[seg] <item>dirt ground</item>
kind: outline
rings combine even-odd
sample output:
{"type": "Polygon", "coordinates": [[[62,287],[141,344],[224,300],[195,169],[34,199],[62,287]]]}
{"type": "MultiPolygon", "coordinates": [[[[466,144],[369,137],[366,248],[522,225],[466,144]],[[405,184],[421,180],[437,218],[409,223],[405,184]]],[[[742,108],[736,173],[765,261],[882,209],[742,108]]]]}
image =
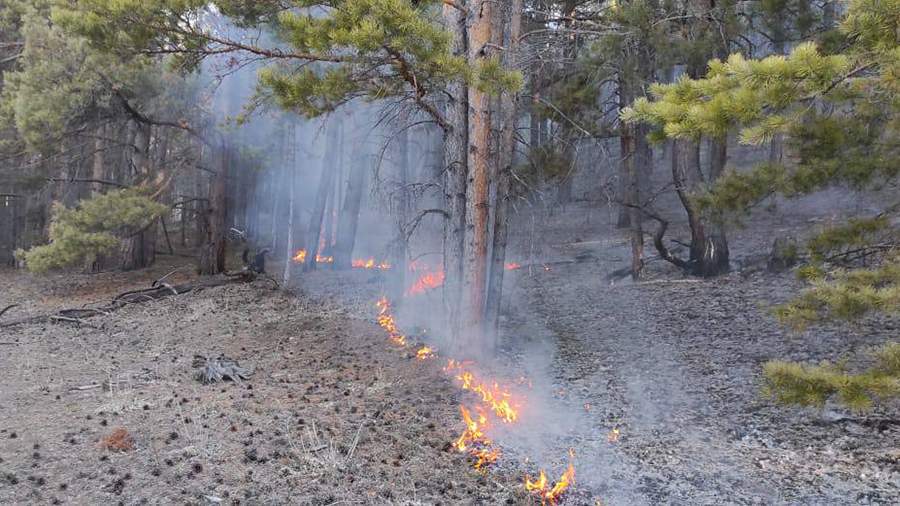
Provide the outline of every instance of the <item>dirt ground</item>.
{"type": "MultiPolygon", "coordinates": [[[[504,323],[509,363],[521,365],[535,347],[551,350],[552,358],[546,369],[549,381],[562,390],[563,404],[582,419],[565,435],[548,431],[542,437],[551,447],[581,447],[579,490],[614,504],[900,504],[900,403],[890,403],[862,415],[829,405],[823,410],[779,406],[761,394],[761,365],[772,358],[811,362],[847,360],[852,367],[865,361],[867,349],[897,337],[898,319],[874,316],[852,325],[822,324],[797,334],[779,325],[770,312],[772,305],[786,301],[803,289],[794,272],[773,275],[765,271],[765,257],[776,235],[808,236],[818,224],[796,209],[791,220],[762,215],[731,235],[734,273],[712,280],[690,279],[647,251],[650,260],[644,282],[608,279],[609,273],[628,264],[630,254],[624,234],[613,227],[615,215],[595,211],[589,223],[585,207],[576,206],[542,220],[539,245],[532,249],[528,237],[521,237],[517,248],[543,263],[514,273],[504,323]],[[609,445],[609,432],[618,429],[618,441],[609,445]]],[[[687,231],[676,228],[669,236],[685,238],[687,231]]]]}
{"type": "MultiPolygon", "coordinates": [[[[357,319],[330,302],[286,295],[265,282],[219,287],[128,307],[107,316],[91,318],[88,326],[69,323],[29,325],[0,329],[0,453],[0,504],[508,504],[529,503],[513,474],[478,472],[448,445],[462,430],[457,409],[460,394],[436,362],[423,363],[408,351],[393,349],[373,319],[357,319]],[[193,355],[227,355],[254,371],[248,381],[203,385],[194,379],[193,355]],[[128,433],[113,444],[122,450],[103,447],[120,427],[128,433]]],[[[181,264],[171,260],[139,274],[68,275],[44,279],[13,271],[0,272],[0,294],[23,305],[12,312],[15,317],[102,300],[126,289],[143,286],[181,264]]],[[[191,276],[186,268],[182,281],[191,276]]]]}
{"type": "MultiPolygon", "coordinates": [[[[862,415],[830,405],[821,411],[779,406],[761,394],[760,367],[768,359],[864,361],[867,347],[895,338],[900,320],[877,316],[852,325],[822,324],[798,334],[781,327],[769,310],[803,288],[792,272],[772,274],[759,267],[776,235],[806,236],[819,224],[820,208],[805,213],[802,202],[789,212],[763,214],[731,234],[733,273],[714,280],[689,279],[648,252],[647,278],[641,284],[607,277],[630,258],[623,233],[613,226],[615,214],[589,203],[530,218],[526,209],[518,215],[510,258],[524,265],[507,276],[499,358],[483,366],[498,377],[523,379],[528,398],[518,424],[491,434],[504,456],[485,474],[448,446],[462,430],[458,405],[470,400],[441,369],[442,361],[418,362],[412,350],[393,347],[375,322],[374,300],[385,288],[385,274],[377,272],[319,273],[298,276],[291,296],[264,282],[220,287],[130,307],[89,320],[91,325],[39,324],[0,330],[0,503],[133,504],[535,504],[522,488],[522,475],[547,467],[551,481],[569,461],[576,467],[575,486],[561,501],[566,505],[696,504],[900,504],[900,405],[891,403],[862,415]],[[205,386],[194,380],[193,356],[226,354],[255,371],[249,381],[205,386]],[[132,449],[112,452],[101,442],[120,427],[127,431],[132,449]]],[[[105,300],[128,288],[145,285],[186,262],[171,259],[143,273],[37,277],[14,271],[0,271],[0,294],[21,305],[4,319],[105,300]]],[[[428,320],[427,310],[411,306],[399,322],[410,329],[428,320]]],[[[675,224],[669,236],[684,239],[686,231],[675,224]]],[[[190,281],[189,267],[170,279],[190,281]]]]}

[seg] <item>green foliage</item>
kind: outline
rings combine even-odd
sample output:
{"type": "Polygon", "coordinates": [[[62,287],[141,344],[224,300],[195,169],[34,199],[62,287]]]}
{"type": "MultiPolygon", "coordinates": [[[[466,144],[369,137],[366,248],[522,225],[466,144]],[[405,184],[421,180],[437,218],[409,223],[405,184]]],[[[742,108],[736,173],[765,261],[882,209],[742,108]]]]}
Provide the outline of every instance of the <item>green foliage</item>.
{"type": "Polygon", "coordinates": [[[890,220],[884,215],[866,219],[855,218],[842,225],[828,228],[812,238],[808,243],[808,247],[814,261],[820,262],[826,260],[831,256],[851,250],[863,249],[877,242],[878,238],[891,229],[890,220]]]}
{"type": "Polygon", "coordinates": [[[824,317],[829,317],[847,320],[857,319],[872,311],[895,313],[900,312],[900,260],[895,255],[885,260],[881,266],[873,269],[838,269],[826,276],[816,276],[812,281],[812,286],[794,300],[775,309],[776,316],[785,323],[799,329],[804,328],[811,323],[819,321],[824,317]]]}
{"type": "Polygon", "coordinates": [[[179,54],[179,63],[189,68],[197,65],[204,55],[213,54],[224,47],[245,51],[277,63],[260,72],[260,94],[273,99],[283,108],[309,116],[319,116],[357,97],[373,100],[396,96],[413,96],[421,106],[449,82],[462,80],[491,92],[521,87],[521,75],[503,68],[497,60],[488,58],[476,66],[453,54],[450,35],[441,24],[437,0],[414,2],[406,0],[304,0],[293,2],[294,9],[283,9],[278,2],[167,0],[159,2],[142,2],[135,0],[86,0],[75,4],[59,5],[54,12],[54,20],[89,39],[95,47],[134,53],[163,50],[179,54]],[[239,24],[266,22],[289,47],[282,44],[255,46],[228,40],[226,35],[214,34],[202,23],[214,10],[233,17],[239,24]]]}
{"type": "Polygon", "coordinates": [[[900,343],[890,343],[878,349],[874,354],[875,363],[869,370],[855,374],[848,372],[843,365],[825,363],[817,366],[813,366],[781,361],[771,361],[765,364],[763,370],[765,383],[764,391],[781,403],[821,407],[831,396],[837,396],[840,402],[857,411],[865,410],[871,407],[875,398],[881,399],[900,396],[900,343]]]}
{"type": "Polygon", "coordinates": [[[89,121],[114,115],[120,105],[115,93],[133,97],[158,97],[163,86],[160,73],[153,69],[151,60],[140,57],[123,59],[92,49],[84,38],[70,34],[49,20],[49,9],[32,7],[24,10],[20,20],[20,31],[25,45],[17,68],[4,74],[4,83],[0,100],[0,118],[15,126],[17,133],[32,152],[48,152],[57,148],[59,141],[89,121]]]}
{"type": "Polygon", "coordinates": [[[774,55],[758,60],[748,59],[739,54],[733,54],[726,61],[712,60],[706,78],[694,79],[685,76],[671,84],[656,84],[651,87],[652,98],[638,98],[632,107],[623,111],[622,118],[628,122],[645,122],[658,126],[667,138],[697,139],[703,136],[721,138],[739,124],[741,141],[748,144],[760,144],[769,140],[778,133],[787,133],[790,127],[799,123],[803,116],[797,112],[803,107],[803,99],[824,93],[838,79],[850,70],[851,62],[843,55],[821,55],[813,43],[805,43],[796,47],[789,56],[774,55]]]}
{"type": "MultiPolygon", "coordinates": [[[[834,185],[863,189],[896,181],[900,165],[900,50],[900,0],[851,0],[837,38],[847,43],[840,52],[835,44],[823,52],[812,41],[796,46],[789,55],[752,59],[733,54],[725,61],[711,60],[705,77],[694,79],[683,77],[677,83],[652,85],[651,97],[639,99],[621,115],[624,121],[652,123],[658,138],[699,139],[703,137],[722,138],[735,131],[742,143],[760,145],[782,135],[794,156],[782,163],[764,163],[748,171],[727,170],[711,188],[702,188],[693,198],[706,213],[744,213],[765,197],[776,193],[789,197],[813,193],[834,185]]],[[[871,219],[854,220],[822,232],[808,243],[813,263],[799,272],[812,286],[791,302],[776,308],[775,313],[783,322],[800,328],[827,318],[854,320],[872,312],[900,313],[900,255],[891,250],[896,232],[888,214],[871,219]],[[884,253],[874,268],[826,270],[826,264],[863,258],[873,249],[884,253]]],[[[768,391],[782,402],[821,406],[832,394],[854,409],[868,408],[875,397],[899,395],[897,363],[900,345],[892,345],[881,351],[878,367],[854,375],[835,365],[810,366],[786,362],[771,362],[764,367],[768,391]]],[[[778,15],[791,9],[792,0],[766,0],[758,7],[771,15],[771,27],[779,31],[787,28],[778,15]]]]}
{"type": "Polygon", "coordinates": [[[168,207],[153,200],[145,189],[122,189],[82,201],[76,209],[69,209],[58,203],[54,204],[49,234],[51,243],[16,253],[25,261],[29,271],[41,273],[50,270],[94,261],[98,256],[113,251],[120,243],[121,239],[138,232],[155,221],[167,211],[168,207]]]}

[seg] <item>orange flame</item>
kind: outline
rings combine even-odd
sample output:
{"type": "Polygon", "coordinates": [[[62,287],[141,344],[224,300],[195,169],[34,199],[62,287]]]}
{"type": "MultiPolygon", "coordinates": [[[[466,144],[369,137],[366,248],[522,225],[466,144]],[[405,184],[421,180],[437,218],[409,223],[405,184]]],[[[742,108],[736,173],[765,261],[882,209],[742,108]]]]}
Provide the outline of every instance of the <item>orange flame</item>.
{"type": "Polygon", "coordinates": [[[352,268],[369,269],[389,270],[392,266],[387,262],[378,262],[373,258],[371,257],[367,259],[358,259],[352,260],[352,268]]]}
{"type": "Polygon", "coordinates": [[[478,413],[478,420],[473,420],[469,411],[462,405],[460,405],[460,410],[467,427],[454,444],[458,451],[469,454],[475,459],[474,468],[479,470],[495,462],[500,457],[500,450],[493,447],[492,441],[485,436],[484,431],[488,422],[487,418],[482,411],[478,413]]]}
{"type": "Polygon", "coordinates": [[[406,346],[406,338],[399,330],[393,316],[390,311],[390,304],[386,297],[381,297],[376,304],[379,309],[379,313],[377,319],[378,324],[389,334],[389,338],[396,344],[400,346],[406,346]]]}
{"type": "Polygon", "coordinates": [[[424,360],[434,358],[434,350],[428,346],[424,346],[417,351],[417,358],[420,360],[424,360]]]}
{"type": "Polygon", "coordinates": [[[490,384],[480,380],[470,371],[465,370],[467,363],[450,360],[444,370],[448,372],[455,370],[460,371],[456,376],[462,389],[471,391],[480,395],[483,403],[488,407],[502,420],[507,423],[515,422],[518,417],[518,409],[513,406],[511,393],[506,389],[501,387],[495,382],[490,384]]]}
{"type": "Polygon", "coordinates": [[[305,249],[301,249],[296,252],[292,259],[294,263],[305,263],[307,255],[307,251],[305,249]]]}
{"type": "Polygon", "coordinates": [[[542,469],[537,480],[531,481],[526,474],[525,485],[526,490],[540,497],[542,504],[556,505],[561,496],[569,487],[574,481],[575,470],[573,464],[569,463],[568,468],[556,483],[552,487],[548,488],[548,483],[545,472],[542,469]]]}
{"type": "Polygon", "coordinates": [[[520,264],[516,262],[510,262],[505,264],[505,269],[508,270],[516,270],[520,268],[521,268],[521,264],[520,264]]]}
{"type": "Polygon", "coordinates": [[[429,290],[442,286],[445,280],[445,274],[442,268],[434,271],[428,272],[415,281],[407,290],[405,295],[409,296],[422,294],[429,290]]]}

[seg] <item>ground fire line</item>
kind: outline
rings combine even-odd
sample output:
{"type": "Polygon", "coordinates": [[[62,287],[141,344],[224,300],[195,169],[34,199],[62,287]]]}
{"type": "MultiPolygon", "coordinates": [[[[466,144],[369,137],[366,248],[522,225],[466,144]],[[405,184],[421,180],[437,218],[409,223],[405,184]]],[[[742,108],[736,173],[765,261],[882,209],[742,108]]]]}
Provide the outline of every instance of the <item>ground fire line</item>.
{"type": "MultiPolygon", "coordinates": [[[[460,412],[465,426],[462,433],[453,444],[457,451],[469,455],[473,460],[473,467],[479,471],[484,471],[501,457],[501,451],[485,433],[491,427],[489,413],[501,423],[514,424],[519,418],[520,407],[524,404],[524,397],[513,395],[508,388],[502,386],[497,382],[484,381],[473,372],[474,362],[449,359],[443,371],[453,376],[460,388],[476,394],[480,404],[470,408],[460,404],[460,412]]],[[[542,504],[556,505],[562,496],[574,482],[575,469],[571,461],[575,454],[569,450],[570,462],[567,469],[554,484],[550,484],[544,470],[540,469],[538,478],[533,481],[526,475],[524,479],[524,489],[541,499],[542,504]]],[[[377,322],[386,331],[391,342],[402,348],[410,346],[406,338],[399,329],[392,313],[390,301],[383,295],[375,304],[378,309],[377,322]]],[[[437,357],[436,351],[430,347],[422,345],[416,352],[417,360],[424,360],[437,357]]],[[[519,382],[528,380],[520,377],[519,382]]]]}

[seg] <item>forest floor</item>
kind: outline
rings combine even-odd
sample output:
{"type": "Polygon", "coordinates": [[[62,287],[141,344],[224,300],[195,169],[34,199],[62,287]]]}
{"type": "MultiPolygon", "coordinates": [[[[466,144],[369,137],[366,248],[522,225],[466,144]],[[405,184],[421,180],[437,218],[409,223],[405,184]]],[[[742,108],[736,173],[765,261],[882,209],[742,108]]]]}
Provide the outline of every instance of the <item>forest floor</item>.
{"type": "MultiPolygon", "coordinates": [[[[297,273],[294,296],[273,289],[265,281],[214,288],[129,307],[88,321],[92,326],[36,324],[0,330],[0,451],[0,502],[126,503],[379,504],[534,504],[522,487],[522,475],[546,468],[551,484],[571,462],[576,467],[575,484],[562,500],[565,505],[695,504],[900,504],[900,407],[895,402],[860,415],[830,405],[820,411],[780,406],[761,394],[760,365],[772,358],[812,361],[846,359],[852,368],[865,360],[865,349],[895,337],[900,321],[872,317],[852,325],[817,325],[800,334],[781,327],[769,310],[803,288],[792,271],[775,275],[764,270],[765,253],[776,235],[805,236],[815,224],[796,211],[790,220],[763,216],[731,235],[734,273],[712,280],[690,279],[652,256],[643,283],[607,277],[628,263],[629,254],[623,233],[610,225],[613,215],[576,205],[532,221],[523,212],[509,257],[523,266],[507,274],[499,358],[478,363],[477,373],[509,382],[522,416],[514,424],[499,424],[489,434],[504,455],[484,474],[449,446],[464,427],[457,406],[472,401],[442,369],[445,360],[417,361],[414,347],[394,347],[375,323],[375,301],[385,288],[386,274],[372,271],[297,273]],[[205,386],[194,380],[191,362],[195,354],[227,355],[255,371],[248,381],[205,386]],[[133,449],[119,452],[101,448],[101,441],[121,426],[133,437],[133,449]]],[[[23,305],[3,319],[103,300],[129,288],[144,286],[183,262],[170,261],[143,273],[37,277],[9,270],[0,272],[0,293],[23,305]]],[[[435,295],[424,295],[418,300],[396,301],[399,325],[414,340],[442,342],[419,328],[431,324],[435,295]]],[[[669,237],[685,237],[685,231],[675,226],[669,237]]]]}
{"type": "MultiPolygon", "coordinates": [[[[529,503],[515,475],[477,473],[449,444],[459,435],[458,392],[436,362],[420,362],[407,350],[394,349],[374,321],[375,307],[371,303],[369,318],[356,318],[328,301],[287,295],[262,280],[250,284],[228,285],[135,305],[79,323],[33,324],[0,329],[0,500],[0,504],[504,504],[529,503]],[[227,355],[254,371],[248,381],[203,385],[194,378],[193,355],[227,355]],[[122,428],[128,437],[109,439],[122,428]],[[122,449],[105,448],[107,441],[122,449]]],[[[0,271],[0,292],[6,300],[23,304],[5,315],[4,320],[110,299],[119,292],[142,287],[186,262],[166,256],[155,268],[137,273],[71,274],[40,277],[9,270],[0,271]]],[[[169,279],[183,283],[192,277],[188,268],[169,279]]]]}
{"type": "MultiPolygon", "coordinates": [[[[860,415],[829,405],[820,410],[780,406],[762,394],[761,365],[772,358],[810,362],[846,360],[850,368],[865,362],[870,347],[897,338],[898,319],[876,316],[851,325],[821,324],[798,334],[781,326],[770,313],[773,305],[786,301],[803,289],[794,272],[766,273],[765,255],[777,234],[805,238],[819,224],[798,210],[790,220],[763,213],[730,236],[734,273],[712,280],[690,279],[660,259],[649,262],[644,281],[610,280],[609,273],[628,264],[631,255],[624,234],[610,225],[615,216],[595,212],[588,223],[583,205],[538,220],[539,245],[532,248],[529,237],[520,237],[518,248],[533,268],[514,271],[504,326],[510,367],[527,368],[537,354],[550,355],[535,371],[558,390],[552,411],[566,410],[567,429],[537,432],[544,445],[579,448],[577,484],[582,492],[612,504],[900,504],[900,404],[894,402],[860,415]]],[[[676,228],[668,237],[687,238],[687,231],[676,228]]]]}

